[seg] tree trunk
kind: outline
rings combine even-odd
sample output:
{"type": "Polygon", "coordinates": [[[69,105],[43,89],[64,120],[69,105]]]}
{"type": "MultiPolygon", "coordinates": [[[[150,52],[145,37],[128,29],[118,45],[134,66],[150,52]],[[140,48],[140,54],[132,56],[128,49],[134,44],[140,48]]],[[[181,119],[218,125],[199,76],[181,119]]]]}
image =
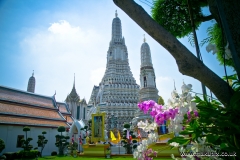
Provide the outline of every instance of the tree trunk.
{"type": "Polygon", "coordinates": [[[208,87],[225,106],[227,106],[234,91],[230,88],[228,84],[212,71],[199,60],[182,44],[172,35],[166,30],[151,18],[145,10],[139,5],[132,0],[113,0],[115,4],[119,7],[131,18],[144,30],[154,39],[167,50],[168,50],[170,54],[174,57],[178,66],[179,70],[183,75],[187,75],[192,77],[198,80],[208,87]]]}

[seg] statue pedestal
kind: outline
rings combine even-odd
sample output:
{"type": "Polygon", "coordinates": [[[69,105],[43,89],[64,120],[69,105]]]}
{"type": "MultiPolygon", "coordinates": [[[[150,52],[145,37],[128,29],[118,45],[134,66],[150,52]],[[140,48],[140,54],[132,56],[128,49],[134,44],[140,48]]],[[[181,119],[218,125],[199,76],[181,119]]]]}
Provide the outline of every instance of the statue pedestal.
{"type": "Polygon", "coordinates": [[[84,156],[101,157],[105,157],[106,155],[106,149],[111,146],[108,144],[84,144],[83,146],[84,152],[84,156]]]}

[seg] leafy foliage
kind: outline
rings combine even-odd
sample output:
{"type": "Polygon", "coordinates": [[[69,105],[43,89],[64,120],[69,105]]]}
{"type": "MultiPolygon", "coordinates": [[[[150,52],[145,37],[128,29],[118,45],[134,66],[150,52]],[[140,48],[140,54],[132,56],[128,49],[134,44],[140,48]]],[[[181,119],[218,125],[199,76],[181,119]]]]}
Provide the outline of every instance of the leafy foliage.
{"type": "Polygon", "coordinates": [[[4,141],[0,138],[0,154],[4,148],[5,150],[5,145],[4,141]]]}
{"type": "MultiPolygon", "coordinates": [[[[195,47],[195,44],[192,32],[192,27],[189,13],[187,0],[155,0],[152,9],[152,18],[162,26],[176,37],[181,38],[187,36],[188,40],[192,47],[195,47]]],[[[224,63],[224,57],[225,51],[224,46],[228,45],[223,35],[223,33],[221,28],[218,23],[216,23],[207,29],[208,37],[207,37],[201,41],[200,46],[208,43],[216,45],[217,51],[217,59],[222,66],[224,63]]],[[[201,9],[203,7],[208,6],[207,0],[188,0],[190,1],[193,14],[193,19],[195,26],[197,30],[201,23],[205,21],[205,17],[201,9]]],[[[226,65],[234,68],[234,64],[232,59],[225,59],[225,63],[226,65]]]]}
{"type": "MultiPolygon", "coordinates": [[[[215,23],[215,24],[207,29],[208,37],[201,42],[201,46],[202,45],[207,42],[206,41],[212,44],[216,45],[217,49],[217,58],[221,65],[225,64],[224,63],[224,58],[225,50],[224,46],[228,45],[227,44],[223,36],[222,30],[219,24],[215,23]]],[[[234,68],[234,64],[232,59],[226,59],[225,57],[225,63],[226,65],[234,68]]]]}
{"type": "Polygon", "coordinates": [[[240,82],[237,77],[237,74],[234,74],[232,75],[226,77],[225,75],[223,78],[225,80],[227,80],[228,78],[229,84],[233,89],[234,90],[238,92],[239,90],[240,92],[240,82]]]}
{"type": "Polygon", "coordinates": [[[238,156],[240,153],[240,140],[236,137],[240,137],[240,122],[235,119],[239,119],[240,111],[240,106],[239,108],[240,100],[240,91],[235,92],[231,99],[230,106],[226,108],[221,105],[222,104],[215,100],[209,101],[206,96],[203,100],[196,96],[193,102],[197,103],[198,112],[199,116],[191,119],[190,123],[186,115],[183,122],[185,129],[181,132],[179,137],[175,137],[167,142],[169,143],[176,142],[183,146],[185,146],[192,142],[196,142],[199,143],[201,139],[205,138],[205,145],[212,149],[216,151],[231,153],[235,152],[238,156]]]}
{"type": "MultiPolygon", "coordinates": [[[[179,38],[183,37],[187,35],[191,32],[192,32],[192,28],[189,14],[187,0],[155,0],[152,9],[152,15],[153,19],[157,22],[176,37],[179,38]]],[[[204,15],[203,14],[201,10],[201,7],[207,6],[207,0],[201,0],[203,1],[197,0],[191,0],[191,6],[193,14],[193,19],[195,23],[195,28],[197,29],[203,20],[204,15]]]]}
{"type": "Polygon", "coordinates": [[[58,147],[59,151],[59,155],[61,156],[65,154],[63,153],[65,148],[69,145],[69,142],[66,141],[71,137],[67,136],[64,136],[63,137],[62,132],[64,132],[66,130],[64,126],[59,126],[58,128],[58,132],[59,132],[62,134],[58,135],[54,136],[59,140],[54,144],[58,147]]]}
{"type": "Polygon", "coordinates": [[[30,131],[30,128],[26,126],[26,127],[23,128],[24,133],[25,131],[26,137],[25,138],[27,139],[21,139],[22,145],[23,143],[22,149],[23,147],[24,151],[30,151],[33,147],[34,146],[30,145],[30,140],[31,142],[32,138],[27,136],[27,132],[30,131]]]}
{"type": "MultiPolygon", "coordinates": [[[[81,140],[87,139],[86,138],[87,136],[87,134],[89,138],[90,140],[91,138],[90,139],[91,135],[90,133],[89,136],[88,133],[88,131],[91,131],[91,128],[92,120],[89,120],[88,123],[88,125],[84,126],[85,127],[80,129],[83,131],[85,131],[86,137],[85,135],[84,139],[81,140]]],[[[90,143],[91,143],[91,142],[90,141],[90,143]]]]}
{"type": "Polygon", "coordinates": [[[33,150],[25,151],[27,150],[22,150],[17,153],[18,157],[25,158],[32,158],[30,159],[34,158],[38,155],[39,151],[37,150],[33,150]]]}
{"type": "Polygon", "coordinates": [[[51,154],[51,156],[56,156],[57,155],[57,151],[52,151],[51,154]]]}
{"type": "Polygon", "coordinates": [[[68,150],[72,151],[71,152],[72,155],[73,153],[73,152],[77,150],[78,144],[75,142],[71,143],[68,145],[68,150]]]}
{"type": "Polygon", "coordinates": [[[127,154],[132,154],[133,150],[131,149],[134,149],[138,146],[136,145],[134,140],[131,139],[133,138],[137,138],[135,137],[137,136],[133,135],[133,131],[130,131],[130,124],[124,124],[124,130],[122,139],[121,143],[123,143],[123,146],[126,150],[127,154]],[[129,139],[127,136],[127,132],[129,132],[129,139]]]}
{"type": "Polygon", "coordinates": [[[42,158],[42,152],[44,148],[48,141],[45,137],[44,135],[48,132],[44,131],[43,130],[42,135],[38,135],[38,141],[37,142],[39,147],[40,145],[41,149],[40,155],[42,158]]]}
{"type": "Polygon", "coordinates": [[[0,154],[4,148],[5,150],[5,145],[4,141],[0,138],[0,154]]]}
{"type": "Polygon", "coordinates": [[[158,104],[160,105],[164,105],[165,103],[162,97],[160,95],[158,99],[158,104]]]}

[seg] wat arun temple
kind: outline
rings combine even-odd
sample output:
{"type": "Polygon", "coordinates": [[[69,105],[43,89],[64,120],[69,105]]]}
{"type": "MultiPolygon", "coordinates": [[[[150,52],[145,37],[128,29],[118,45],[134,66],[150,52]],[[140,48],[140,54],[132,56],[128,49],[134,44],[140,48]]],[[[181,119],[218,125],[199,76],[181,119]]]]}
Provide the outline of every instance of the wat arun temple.
{"type": "MultiPolygon", "coordinates": [[[[122,129],[124,123],[135,122],[140,120],[149,119],[150,117],[140,112],[137,105],[139,101],[149,100],[151,99],[157,101],[158,97],[158,91],[156,87],[155,79],[156,79],[152,62],[150,48],[146,41],[144,37],[143,43],[140,49],[141,58],[140,75],[140,87],[136,82],[135,78],[134,78],[129,65],[128,52],[124,37],[122,35],[122,29],[121,22],[116,11],[115,16],[112,22],[112,34],[107,53],[107,63],[105,72],[101,81],[98,86],[94,86],[92,92],[90,99],[88,103],[88,107],[94,108],[99,107],[101,112],[106,112],[106,117],[113,115],[118,118],[118,123],[116,127],[119,129],[122,129]]],[[[89,116],[94,112],[92,108],[88,114],[89,116]]]]}

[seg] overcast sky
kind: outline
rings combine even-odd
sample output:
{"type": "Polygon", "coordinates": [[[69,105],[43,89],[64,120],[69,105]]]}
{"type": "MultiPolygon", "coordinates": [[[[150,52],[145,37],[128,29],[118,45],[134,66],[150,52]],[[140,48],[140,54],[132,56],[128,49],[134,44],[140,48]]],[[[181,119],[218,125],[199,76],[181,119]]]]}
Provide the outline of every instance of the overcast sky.
{"type": "MultiPolygon", "coordinates": [[[[32,74],[33,69],[36,82],[35,93],[43,95],[52,96],[56,92],[56,97],[57,101],[63,102],[71,91],[73,86],[74,72],[76,77],[76,89],[81,99],[85,97],[88,103],[93,86],[98,85],[102,78],[106,67],[106,58],[111,36],[111,31],[112,21],[115,16],[115,9],[122,23],[122,30],[129,55],[129,61],[131,70],[138,84],[139,84],[140,66],[140,48],[143,42],[143,35],[144,33],[151,50],[153,65],[155,70],[157,86],[160,95],[167,101],[173,88],[173,80],[175,80],[177,89],[179,92],[183,82],[192,84],[195,92],[201,93],[201,83],[190,77],[184,76],[179,72],[174,58],[160,45],[147,34],[130,18],[110,0],[0,0],[0,85],[18,89],[26,91],[29,78],[32,74]]],[[[201,51],[204,63],[221,77],[225,74],[223,68],[216,59],[216,55],[207,52],[204,46],[201,51]]],[[[203,24],[197,33],[199,40],[206,38],[206,29],[212,22],[203,24]]],[[[195,49],[189,45],[187,38],[179,40],[195,54],[195,49]]],[[[140,1],[136,0],[137,3],[143,6],[146,11],[150,14],[150,7],[140,1]]]]}

